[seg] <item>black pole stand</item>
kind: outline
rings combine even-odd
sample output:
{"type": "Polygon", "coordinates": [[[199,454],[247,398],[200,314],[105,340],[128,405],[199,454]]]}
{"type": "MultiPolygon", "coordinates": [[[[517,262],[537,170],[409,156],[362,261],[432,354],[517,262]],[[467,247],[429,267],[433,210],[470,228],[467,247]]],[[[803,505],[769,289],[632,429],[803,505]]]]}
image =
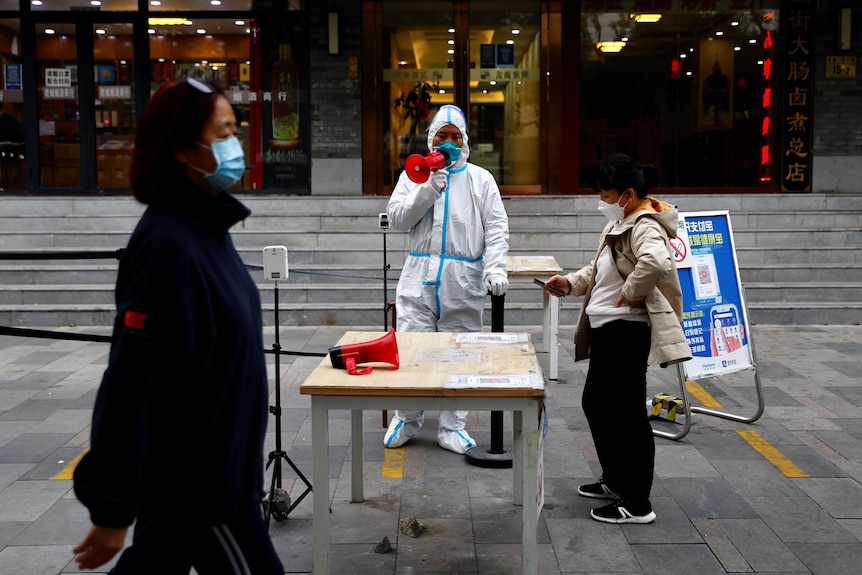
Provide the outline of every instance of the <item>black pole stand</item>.
{"type": "MultiPolygon", "coordinates": [[[[391,311],[394,307],[394,304],[391,305],[388,299],[388,270],[391,268],[387,262],[387,247],[386,238],[389,227],[388,216],[386,213],[379,213],[379,226],[383,233],[383,294],[384,332],[389,332],[388,322],[388,318],[391,311]]],[[[388,427],[388,410],[382,410],[382,427],[388,427]]],[[[395,327],[395,321],[393,317],[393,330],[395,327]]]]}
{"type": "MultiPolygon", "coordinates": [[[[512,468],[512,454],[511,449],[507,451],[503,444],[503,411],[491,411],[491,447],[478,446],[468,450],[465,454],[467,462],[476,466],[488,468],[512,468]]],[[[503,322],[505,294],[498,296],[491,295],[492,313],[492,332],[504,332],[503,322]]]]}
{"type": "Polygon", "coordinates": [[[267,532],[272,516],[278,521],[286,519],[291,511],[313,490],[310,482],[291,460],[281,446],[281,405],[280,382],[280,348],[279,332],[280,328],[279,313],[278,286],[276,281],[274,288],[275,340],[272,346],[275,356],[275,405],[269,407],[269,412],[275,416],[275,450],[270,452],[266,466],[267,471],[274,462],[272,478],[269,492],[266,500],[267,532]],[[282,489],[282,458],[286,461],[306,486],[305,491],[291,504],[290,498],[286,491],[282,489]]]}
{"type": "Polygon", "coordinates": [[[388,222],[385,227],[381,227],[383,234],[383,281],[384,325],[384,332],[388,332],[388,316],[393,306],[388,302],[388,271],[391,267],[387,262],[387,252],[386,239],[388,227],[388,222]]]}

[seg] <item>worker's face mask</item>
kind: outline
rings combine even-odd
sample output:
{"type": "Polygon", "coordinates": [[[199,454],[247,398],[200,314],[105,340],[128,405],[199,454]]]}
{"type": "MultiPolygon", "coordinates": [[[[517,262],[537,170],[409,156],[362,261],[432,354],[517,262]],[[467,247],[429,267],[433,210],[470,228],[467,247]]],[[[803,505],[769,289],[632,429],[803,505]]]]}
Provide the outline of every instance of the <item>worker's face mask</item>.
{"type": "Polygon", "coordinates": [[[208,173],[190,164],[192,168],[204,174],[205,178],[212,187],[218,190],[223,190],[232,185],[241,179],[245,171],[244,154],[241,144],[235,136],[226,140],[218,142],[210,146],[198,144],[203,147],[211,150],[216,161],[216,168],[213,173],[208,173]]]}
{"type": "Polygon", "coordinates": [[[438,151],[446,157],[445,167],[448,168],[455,164],[460,156],[461,150],[456,144],[446,141],[435,147],[435,150],[438,151]]]}

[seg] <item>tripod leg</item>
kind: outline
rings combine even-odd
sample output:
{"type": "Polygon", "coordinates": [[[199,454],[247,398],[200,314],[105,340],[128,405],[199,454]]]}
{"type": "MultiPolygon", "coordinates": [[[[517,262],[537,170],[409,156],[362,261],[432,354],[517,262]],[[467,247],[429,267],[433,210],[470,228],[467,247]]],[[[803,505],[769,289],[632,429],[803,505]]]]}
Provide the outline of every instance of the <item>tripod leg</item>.
{"type": "Polygon", "coordinates": [[[278,521],[286,519],[290,510],[292,509],[289,495],[285,490],[275,485],[281,485],[281,467],[280,458],[287,456],[282,452],[271,452],[266,467],[267,469],[274,462],[276,463],[273,472],[269,491],[266,502],[267,524],[268,529],[271,516],[278,521]]]}

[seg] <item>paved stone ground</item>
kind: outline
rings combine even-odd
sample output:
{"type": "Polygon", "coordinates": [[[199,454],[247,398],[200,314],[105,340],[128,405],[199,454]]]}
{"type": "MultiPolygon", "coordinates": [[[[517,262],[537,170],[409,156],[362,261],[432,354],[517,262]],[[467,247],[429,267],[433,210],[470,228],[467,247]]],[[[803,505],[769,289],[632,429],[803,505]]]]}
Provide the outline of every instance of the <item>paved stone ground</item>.
{"type": "MultiPolygon", "coordinates": [[[[547,385],[546,403],[550,429],[544,445],[546,499],[539,525],[540,574],[706,574],[745,573],[841,575],[862,573],[862,326],[793,326],[757,325],[752,327],[765,406],[764,414],[752,424],[694,413],[689,431],[678,440],[657,437],[657,463],[652,502],[659,518],[651,525],[607,525],[589,519],[589,509],[597,502],[577,496],[577,484],[595,479],[600,470],[579,402],[587,363],[573,363],[572,325],[561,328],[560,379],[547,385]]],[[[483,469],[435,446],[436,414],[429,412],[423,432],[403,449],[403,465],[384,458],[382,412],[365,412],[365,503],[350,504],[349,411],[331,413],[331,474],[328,488],[332,496],[332,572],[339,574],[516,574],[520,565],[520,508],[511,505],[511,469],[483,469]],[[417,539],[399,535],[398,520],[412,516],[426,527],[417,539]],[[393,546],[389,554],[374,553],[374,547],[386,536],[393,546]]],[[[86,511],[74,498],[70,480],[62,477],[87,445],[92,404],[109,349],[106,343],[0,336],[0,575],[49,575],[78,572],[70,552],[89,527],[86,511]]],[[[311,478],[310,399],[297,391],[321,357],[281,356],[282,446],[305,476],[311,478]]],[[[310,494],[283,521],[272,521],[270,531],[288,573],[312,572],[312,498],[310,494]]],[[[692,405],[722,405],[719,409],[745,417],[754,416],[758,405],[752,371],[700,382],[689,390],[692,405]]],[[[282,350],[325,353],[347,328],[325,327],[284,328],[279,332],[282,350]]],[[[650,394],[680,395],[675,370],[650,369],[650,394]]],[[[490,413],[471,413],[467,427],[482,447],[490,444],[490,413]]],[[[306,487],[285,463],[283,485],[296,499],[306,487]]],[[[675,436],[685,428],[678,423],[655,421],[654,428],[675,436]]],[[[73,328],[64,331],[106,335],[104,328],[73,328]]],[[[608,397],[607,417],[614,417],[613,397],[608,397]]],[[[504,414],[506,438],[511,427],[511,414],[504,414]]],[[[273,421],[266,451],[274,449],[273,421]]],[[[539,354],[540,364],[547,370],[548,354],[539,354]]],[[[539,339],[540,327],[523,328],[539,339]]],[[[271,327],[264,341],[274,341],[271,327]]]]}

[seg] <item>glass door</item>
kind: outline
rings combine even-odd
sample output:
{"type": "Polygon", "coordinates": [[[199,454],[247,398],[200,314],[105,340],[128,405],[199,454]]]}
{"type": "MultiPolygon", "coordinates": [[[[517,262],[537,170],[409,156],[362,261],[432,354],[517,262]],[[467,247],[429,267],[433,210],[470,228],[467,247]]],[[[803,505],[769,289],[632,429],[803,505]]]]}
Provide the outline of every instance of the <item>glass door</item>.
{"type": "Polygon", "coordinates": [[[384,185],[389,192],[393,188],[408,156],[415,153],[424,155],[429,152],[427,144],[427,124],[442,104],[455,104],[454,87],[455,34],[453,4],[452,0],[430,0],[421,2],[388,0],[383,5],[383,100],[389,103],[383,117],[384,136],[383,153],[384,185]]]}
{"type": "Polygon", "coordinates": [[[381,45],[382,88],[378,88],[378,100],[384,103],[378,111],[382,116],[382,192],[391,193],[409,154],[427,154],[427,124],[442,104],[454,104],[463,109],[469,121],[470,162],[488,169],[494,176],[503,193],[539,193],[542,188],[541,159],[541,4],[539,0],[426,0],[422,1],[382,0],[381,17],[381,45]]]}
{"type": "Polygon", "coordinates": [[[541,180],[540,166],[541,148],[540,128],[541,108],[540,59],[541,55],[540,0],[496,0],[492,2],[470,2],[470,91],[471,149],[470,161],[486,168],[494,175],[499,185],[520,186],[520,192],[539,193],[541,180]]]}
{"type": "Polygon", "coordinates": [[[96,187],[101,188],[130,188],[130,173],[136,126],[134,55],[132,24],[100,24],[93,25],[93,53],[95,82],[94,89],[95,103],[93,116],[91,120],[96,137],[96,187]]]}
{"type": "Polygon", "coordinates": [[[81,186],[81,164],[79,86],[79,71],[75,28],[73,24],[38,23],[36,28],[39,136],[39,161],[41,188],[68,188],[81,186]]]}

